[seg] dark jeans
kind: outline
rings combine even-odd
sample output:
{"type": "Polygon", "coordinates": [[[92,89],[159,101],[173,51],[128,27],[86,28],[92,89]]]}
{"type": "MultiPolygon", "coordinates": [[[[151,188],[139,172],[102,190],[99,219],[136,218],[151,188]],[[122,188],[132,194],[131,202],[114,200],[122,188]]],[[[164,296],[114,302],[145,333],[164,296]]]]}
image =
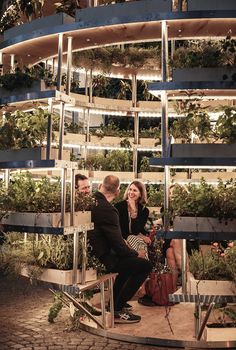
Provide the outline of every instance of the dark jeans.
{"type": "MultiPolygon", "coordinates": [[[[124,257],[121,259],[119,259],[109,272],[117,272],[118,274],[115,281],[114,286],[114,307],[115,311],[119,311],[123,308],[127,301],[129,301],[135,294],[146,279],[148,275],[151,271],[152,267],[151,263],[147,260],[142,258],[136,257],[124,257]]],[[[109,256],[102,262],[107,266],[109,256]]]]}

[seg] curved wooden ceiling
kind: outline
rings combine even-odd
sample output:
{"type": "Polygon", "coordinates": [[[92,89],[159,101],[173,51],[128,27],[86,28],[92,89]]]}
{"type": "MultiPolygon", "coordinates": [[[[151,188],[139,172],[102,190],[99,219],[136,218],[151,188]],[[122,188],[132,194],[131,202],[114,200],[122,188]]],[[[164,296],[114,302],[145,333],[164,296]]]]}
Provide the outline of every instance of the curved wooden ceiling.
{"type": "Polygon", "coordinates": [[[26,34],[20,34],[20,26],[19,33],[0,43],[0,49],[4,56],[4,64],[9,63],[9,54],[15,54],[18,61],[31,65],[41,60],[57,56],[58,44],[58,33],[64,33],[63,48],[64,53],[66,53],[67,45],[67,37],[73,36],[73,51],[77,51],[92,48],[122,43],[133,43],[151,41],[157,41],[161,39],[161,20],[167,19],[169,38],[177,40],[193,38],[216,37],[225,37],[230,30],[232,37],[236,36],[236,11],[186,12],[174,12],[162,13],[154,12],[150,13],[150,8],[145,7],[145,1],[139,1],[139,7],[142,11],[138,13],[130,10],[135,9],[135,2],[125,3],[95,8],[84,9],[79,11],[75,22],[50,27],[50,17],[48,17],[49,23],[40,29],[32,31],[33,23],[27,23],[29,32],[26,34]],[[117,16],[114,10],[118,5],[122,6],[119,10],[119,15],[117,16]],[[98,14],[102,11],[106,13],[99,19],[98,14]],[[85,20],[81,21],[84,13],[85,20]]]}

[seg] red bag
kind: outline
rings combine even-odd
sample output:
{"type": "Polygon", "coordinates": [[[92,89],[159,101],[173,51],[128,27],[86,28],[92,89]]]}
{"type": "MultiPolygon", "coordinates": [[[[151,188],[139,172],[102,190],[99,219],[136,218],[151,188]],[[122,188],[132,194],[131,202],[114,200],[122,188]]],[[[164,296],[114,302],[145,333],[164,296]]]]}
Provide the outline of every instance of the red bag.
{"type": "Polygon", "coordinates": [[[169,301],[169,294],[173,294],[175,290],[174,290],[172,273],[168,272],[167,273],[163,273],[151,272],[150,277],[147,281],[145,285],[146,293],[149,297],[151,297],[153,302],[157,305],[164,306],[169,306],[173,305],[173,303],[169,301]]]}

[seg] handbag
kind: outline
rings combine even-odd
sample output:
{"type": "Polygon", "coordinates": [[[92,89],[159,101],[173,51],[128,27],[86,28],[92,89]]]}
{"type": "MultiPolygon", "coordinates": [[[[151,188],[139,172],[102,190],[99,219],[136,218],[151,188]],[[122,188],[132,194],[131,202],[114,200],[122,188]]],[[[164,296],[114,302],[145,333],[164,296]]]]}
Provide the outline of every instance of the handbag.
{"type": "Polygon", "coordinates": [[[153,272],[150,274],[150,278],[146,281],[145,285],[146,293],[152,300],[156,305],[163,306],[169,306],[173,305],[173,303],[169,301],[169,294],[170,294],[174,293],[175,289],[174,289],[172,273],[168,272],[163,273],[153,272]]]}

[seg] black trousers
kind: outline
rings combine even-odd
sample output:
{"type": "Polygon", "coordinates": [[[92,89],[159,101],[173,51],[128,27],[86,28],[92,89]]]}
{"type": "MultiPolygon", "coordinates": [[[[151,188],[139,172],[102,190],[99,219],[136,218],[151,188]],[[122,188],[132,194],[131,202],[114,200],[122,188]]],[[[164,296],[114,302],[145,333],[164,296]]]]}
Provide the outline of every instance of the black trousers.
{"type": "MultiPolygon", "coordinates": [[[[109,272],[114,272],[118,273],[114,285],[113,294],[114,292],[114,307],[115,311],[120,311],[124,306],[135,294],[146,279],[148,275],[151,271],[152,267],[151,263],[147,260],[142,258],[136,257],[124,257],[118,260],[116,256],[115,265],[109,268],[109,272]]],[[[106,264],[111,257],[107,257],[103,262],[107,268],[110,264],[106,264]]]]}

